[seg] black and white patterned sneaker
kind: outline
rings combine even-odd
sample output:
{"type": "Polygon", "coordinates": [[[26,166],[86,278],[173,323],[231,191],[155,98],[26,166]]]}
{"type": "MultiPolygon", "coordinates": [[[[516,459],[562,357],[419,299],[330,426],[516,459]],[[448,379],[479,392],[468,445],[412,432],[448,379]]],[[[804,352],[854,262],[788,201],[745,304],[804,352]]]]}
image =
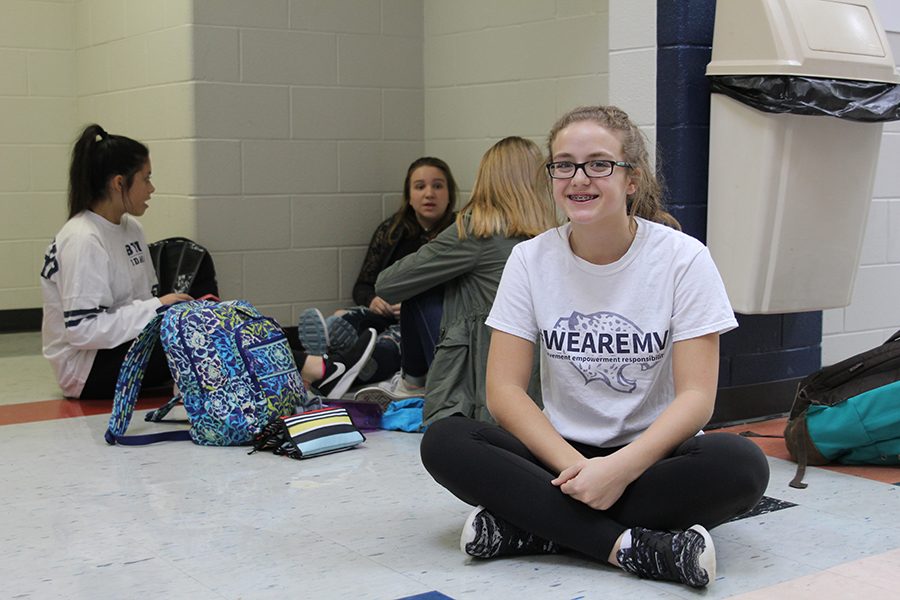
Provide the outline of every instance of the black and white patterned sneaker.
{"type": "Polygon", "coordinates": [[[700,525],[695,525],[687,530],[680,532],[658,531],[635,527],[631,529],[632,542],[630,548],[618,550],[617,559],[623,569],[641,578],[679,582],[692,587],[699,588],[706,586],[715,579],[716,567],[715,551],[712,540],[707,530],[700,525]]]}
{"type": "Polygon", "coordinates": [[[557,544],[520,529],[494,515],[484,508],[479,506],[468,516],[461,533],[460,546],[463,553],[479,558],[556,553],[560,550],[557,544]]]}
{"type": "Polygon", "coordinates": [[[372,355],[377,335],[374,329],[370,328],[359,336],[357,343],[349,351],[323,356],[325,372],[322,378],[311,383],[312,387],[328,399],[340,399],[351,386],[363,367],[372,355]]]}
{"type": "Polygon", "coordinates": [[[325,319],[320,311],[316,308],[310,308],[303,311],[300,316],[298,324],[298,336],[304,349],[308,354],[316,356],[322,356],[328,352],[329,342],[329,334],[325,319]]]}

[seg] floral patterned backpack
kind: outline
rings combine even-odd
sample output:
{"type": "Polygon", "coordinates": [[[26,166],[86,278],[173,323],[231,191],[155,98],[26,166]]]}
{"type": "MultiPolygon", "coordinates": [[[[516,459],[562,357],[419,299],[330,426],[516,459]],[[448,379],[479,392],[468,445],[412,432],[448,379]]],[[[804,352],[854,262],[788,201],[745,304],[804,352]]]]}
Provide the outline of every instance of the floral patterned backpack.
{"type": "Polygon", "coordinates": [[[221,302],[198,300],[172,305],[147,325],[128,351],[119,374],[112,412],[105,438],[109,444],[139,445],[167,440],[190,439],[201,445],[224,446],[249,444],[272,420],[307,408],[307,395],[285,335],[275,321],[262,315],[248,302],[240,300],[221,302]],[[169,403],[144,417],[149,421],[160,421],[178,401],[183,403],[191,426],[189,431],[182,430],[143,435],[125,436],[141,386],[141,380],[154,345],[159,336],[179,393],[169,403]]]}

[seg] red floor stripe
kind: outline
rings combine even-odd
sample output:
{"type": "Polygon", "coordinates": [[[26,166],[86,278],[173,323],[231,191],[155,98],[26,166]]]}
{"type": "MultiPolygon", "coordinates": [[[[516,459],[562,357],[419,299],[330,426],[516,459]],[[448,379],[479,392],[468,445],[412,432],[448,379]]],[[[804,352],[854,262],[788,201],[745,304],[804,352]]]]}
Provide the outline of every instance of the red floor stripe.
{"type": "MultiPolygon", "coordinates": [[[[4,405],[0,406],[0,426],[50,420],[87,416],[111,413],[112,400],[75,400],[59,399],[4,405]]],[[[168,400],[168,396],[140,398],[135,408],[139,410],[158,408],[168,400]]]]}

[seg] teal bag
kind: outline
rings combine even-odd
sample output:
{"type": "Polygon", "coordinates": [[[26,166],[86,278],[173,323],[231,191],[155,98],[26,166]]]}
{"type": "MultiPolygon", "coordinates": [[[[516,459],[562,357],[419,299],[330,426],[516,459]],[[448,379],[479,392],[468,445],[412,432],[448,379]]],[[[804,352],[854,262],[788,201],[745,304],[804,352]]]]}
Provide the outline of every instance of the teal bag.
{"type": "Polygon", "coordinates": [[[807,486],[802,480],[807,465],[822,465],[834,462],[852,465],[866,464],[885,465],[900,465],[900,330],[882,345],[811,374],[800,382],[784,435],[786,445],[791,456],[798,464],[797,473],[789,485],[801,489],[807,486]]]}

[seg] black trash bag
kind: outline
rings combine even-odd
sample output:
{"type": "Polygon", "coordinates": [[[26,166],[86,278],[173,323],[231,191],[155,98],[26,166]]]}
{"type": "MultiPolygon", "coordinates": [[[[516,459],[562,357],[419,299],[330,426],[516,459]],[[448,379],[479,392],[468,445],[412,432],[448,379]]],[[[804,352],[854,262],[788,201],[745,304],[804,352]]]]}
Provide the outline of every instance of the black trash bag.
{"type": "Polygon", "coordinates": [[[148,245],[158,282],[157,297],[170,293],[186,293],[196,299],[208,294],[218,297],[218,288],[213,261],[208,251],[203,247],[189,239],[181,237],[173,237],[154,242],[148,245]]]}
{"type": "Polygon", "coordinates": [[[717,75],[709,77],[712,92],[726,95],[742,103],[764,112],[808,115],[831,116],[854,121],[877,122],[900,120],[900,88],[897,84],[784,75],[717,75]]]}

